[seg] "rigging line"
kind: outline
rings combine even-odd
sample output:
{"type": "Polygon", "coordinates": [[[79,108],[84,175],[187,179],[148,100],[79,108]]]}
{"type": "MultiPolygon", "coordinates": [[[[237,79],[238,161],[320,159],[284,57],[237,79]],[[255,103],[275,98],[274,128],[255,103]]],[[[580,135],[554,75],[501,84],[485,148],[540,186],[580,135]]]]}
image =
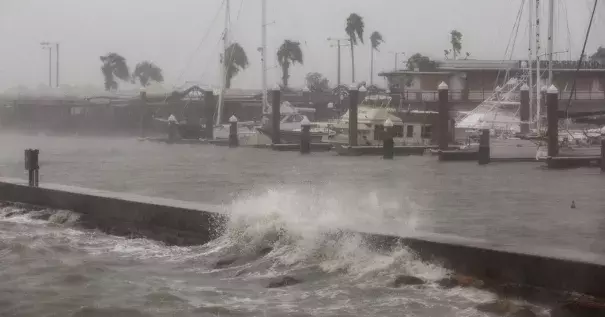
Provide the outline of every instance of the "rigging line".
{"type": "Polygon", "coordinates": [[[177,82],[179,82],[182,78],[184,74],[189,67],[191,63],[204,43],[208,37],[212,29],[212,26],[214,26],[225,3],[225,0],[222,0],[221,4],[218,9],[210,25],[202,39],[199,43],[197,47],[194,51],[190,56],[185,66],[178,77],[177,78],[177,82]]]}
{"type": "MultiPolygon", "coordinates": [[[[516,41],[516,35],[512,36],[515,32],[515,28],[516,29],[518,33],[518,26],[520,22],[525,5],[526,0],[522,0],[521,5],[517,14],[517,16],[510,35],[509,34],[509,38],[502,61],[503,63],[506,59],[506,57],[509,52],[509,49],[511,45],[511,41],[513,40],[513,36],[514,37],[516,41]]],[[[499,79],[502,69],[499,67],[495,83],[494,85],[498,86],[499,79]]],[[[509,61],[512,57],[512,52],[510,52],[510,54],[509,61]]]]}
{"type": "Polygon", "coordinates": [[[569,22],[569,12],[565,1],[561,0],[560,3],[563,7],[563,9],[565,13],[566,25],[567,31],[568,57],[571,61],[572,55],[572,49],[571,32],[569,22]]]}
{"type": "Polygon", "coordinates": [[[576,88],[577,75],[579,72],[582,63],[584,58],[586,47],[590,32],[597,6],[598,0],[594,0],[594,4],[590,19],[586,33],[582,50],[578,64],[574,76],[574,80],[572,86],[571,92],[569,96],[568,103],[566,109],[566,117],[570,117],[568,115],[569,108],[571,104],[572,96],[574,95],[576,88]]]}

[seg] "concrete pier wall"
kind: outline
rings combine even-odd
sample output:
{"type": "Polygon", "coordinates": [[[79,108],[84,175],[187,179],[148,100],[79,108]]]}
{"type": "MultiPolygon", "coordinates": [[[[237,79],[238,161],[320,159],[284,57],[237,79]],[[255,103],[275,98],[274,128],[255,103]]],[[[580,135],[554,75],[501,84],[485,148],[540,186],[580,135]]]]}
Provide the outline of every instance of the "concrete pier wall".
{"type": "MultiPolygon", "coordinates": [[[[605,298],[605,257],[598,255],[566,250],[497,245],[484,241],[432,234],[417,234],[413,236],[399,237],[394,234],[374,233],[362,233],[369,244],[381,248],[391,248],[397,245],[404,245],[417,253],[421,259],[439,264],[456,272],[481,279],[493,285],[508,283],[534,286],[552,290],[573,291],[605,298]]],[[[24,181],[0,178],[0,201],[23,203],[58,209],[72,210],[81,214],[82,223],[85,227],[96,228],[112,234],[148,238],[178,245],[190,245],[206,243],[220,233],[226,218],[222,209],[216,206],[168,199],[148,197],[57,185],[44,185],[38,188],[26,186],[24,181]]]]}
{"type": "Polygon", "coordinates": [[[211,240],[220,229],[224,219],[218,207],[198,203],[112,192],[58,185],[46,184],[39,187],[28,187],[24,181],[4,178],[0,178],[0,201],[16,202],[41,206],[57,209],[71,210],[81,214],[81,222],[84,227],[97,228],[108,233],[122,236],[143,237],[161,241],[175,245],[188,245],[203,244],[211,240]]]}

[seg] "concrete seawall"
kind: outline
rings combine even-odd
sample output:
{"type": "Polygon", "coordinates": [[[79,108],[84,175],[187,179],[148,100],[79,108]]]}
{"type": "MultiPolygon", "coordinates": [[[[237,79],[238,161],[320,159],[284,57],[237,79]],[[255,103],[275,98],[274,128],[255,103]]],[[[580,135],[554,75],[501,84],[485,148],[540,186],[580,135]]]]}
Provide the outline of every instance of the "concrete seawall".
{"type": "MultiPolygon", "coordinates": [[[[545,288],[551,290],[572,291],[605,298],[605,257],[595,254],[543,248],[525,248],[517,246],[497,245],[489,242],[434,234],[417,234],[413,236],[399,237],[394,234],[374,233],[362,233],[370,245],[387,249],[402,244],[416,252],[421,259],[439,264],[460,273],[488,281],[493,285],[507,283],[526,285],[545,288]]],[[[174,200],[56,185],[46,185],[36,188],[27,186],[23,181],[0,178],[0,201],[14,202],[75,211],[81,215],[81,224],[86,227],[99,229],[108,233],[124,236],[144,237],[177,245],[187,245],[204,244],[219,234],[226,218],[222,209],[212,205],[174,200]]]]}

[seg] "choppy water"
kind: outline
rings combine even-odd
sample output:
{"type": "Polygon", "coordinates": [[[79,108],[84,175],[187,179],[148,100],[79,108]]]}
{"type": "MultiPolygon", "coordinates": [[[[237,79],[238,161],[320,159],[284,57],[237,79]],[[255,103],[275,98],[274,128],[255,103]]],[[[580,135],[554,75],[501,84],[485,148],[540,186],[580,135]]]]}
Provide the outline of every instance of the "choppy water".
{"type": "MultiPolygon", "coordinates": [[[[493,300],[496,295],[474,288],[442,289],[435,282],[449,273],[438,266],[420,262],[403,247],[386,254],[366,247],[356,235],[342,236],[335,229],[342,225],[401,233],[422,230],[483,239],[505,244],[605,252],[601,242],[605,234],[602,198],[605,178],[595,169],[545,171],[535,164],[493,164],[482,168],[472,163],[438,164],[432,157],[403,157],[387,162],[374,157],[339,158],[327,153],[301,156],[296,153],[277,153],[265,150],[216,148],[210,146],[168,145],[119,139],[0,135],[0,175],[23,178],[23,148],[40,148],[42,181],[181,199],[225,204],[231,215],[225,235],[207,245],[192,247],[167,247],[152,241],[118,238],[76,227],[77,215],[68,212],[28,211],[5,205],[0,213],[0,316],[410,316],[489,316],[474,309],[476,304],[493,300]],[[426,281],[425,285],[396,288],[388,286],[398,274],[414,275],[426,281]],[[271,280],[287,275],[303,281],[298,285],[274,289],[265,288],[271,280]],[[215,264],[235,257],[236,261],[220,268],[215,264]],[[569,209],[570,200],[576,200],[577,209],[569,209]]],[[[536,313],[548,314],[542,307],[531,307],[536,313]]]]}

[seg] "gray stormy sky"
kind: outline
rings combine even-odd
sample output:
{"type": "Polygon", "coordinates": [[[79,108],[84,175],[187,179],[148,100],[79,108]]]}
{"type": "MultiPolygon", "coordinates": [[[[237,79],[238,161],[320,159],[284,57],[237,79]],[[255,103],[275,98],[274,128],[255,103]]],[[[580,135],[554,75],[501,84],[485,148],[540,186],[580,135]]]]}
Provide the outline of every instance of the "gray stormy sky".
{"type": "MultiPolygon", "coordinates": [[[[20,85],[36,86],[47,83],[48,54],[38,45],[42,41],[61,42],[61,83],[103,86],[99,56],[108,52],[117,52],[126,57],[132,69],[138,61],[151,60],[163,68],[167,87],[183,84],[186,80],[219,85],[218,55],[221,49],[220,36],[223,26],[224,12],[219,12],[222,0],[0,0],[0,89],[20,85]]],[[[418,51],[439,60],[449,45],[449,31],[455,28],[464,33],[463,52],[469,51],[476,59],[502,59],[522,0],[268,0],[268,22],[276,21],[268,27],[268,67],[276,66],[275,52],[284,39],[301,41],[305,60],[304,66],[293,66],[291,76],[291,86],[302,86],[306,72],[317,71],[326,75],[332,83],[336,83],[336,52],[326,40],[327,36],[344,37],[345,18],[353,11],[365,19],[365,44],[356,48],[356,80],[369,80],[369,35],[374,29],[382,33],[386,41],[375,56],[375,71],[393,68],[394,60],[392,51],[406,52],[408,56],[418,51]]],[[[233,87],[260,88],[260,56],[256,49],[260,44],[260,0],[231,0],[232,39],[241,43],[249,57],[250,67],[234,79],[233,87]]],[[[571,47],[573,59],[579,55],[593,0],[555,0],[557,18],[555,50],[561,51],[571,47]]],[[[591,54],[600,43],[605,23],[605,5],[600,2],[587,50],[591,54]]],[[[514,55],[520,59],[527,56],[527,12],[525,8],[514,55]]],[[[343,51],[343,82],[350,82],[350,55],[345,47],[343,51]]],[[[276,67],[268,70],[270,87],[279,81],[281,71],[276,67]]],[[[383,84],[383,79],[375,76],[375,83],[383,84]]],[[[543,40],[546,35],[544,9],[543,40]]]]}

